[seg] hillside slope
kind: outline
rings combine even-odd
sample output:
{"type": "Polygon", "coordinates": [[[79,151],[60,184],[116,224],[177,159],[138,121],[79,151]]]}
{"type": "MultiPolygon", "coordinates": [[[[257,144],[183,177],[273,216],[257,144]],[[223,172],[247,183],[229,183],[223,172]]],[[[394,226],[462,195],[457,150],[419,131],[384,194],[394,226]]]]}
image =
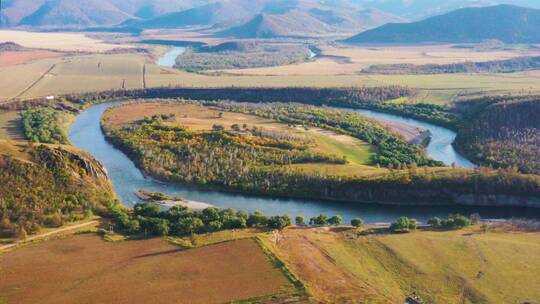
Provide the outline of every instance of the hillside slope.
{"type": "Polygon", "coordinates": [[[78,0],[55,0],[53,1],[48,1],[32,14],[27,16],[22,19],[19,25],[36,26],[67,26],[65,25],[79,26],[113,25],[134,17],[122,11],[106,0],[87,0],[83,6],[78,0]]]}
{"type": "Polygon", "coordinates": [[[460,9],[447,14],[430,18],[419,22],[409,23],[395,23],[387,24],[375,29],[361,33],[346,40],[349,43],[414,43],[437,42],[464,43],[478,42],[488,39],[496,39],[508,43],[535,43],[540,42],[540,10],[508,5],[499,5],[490,7],[460,9]]]}
{"type": "Polygon", "coordinates": [[[96,161],[86,154],[66,146],[30,144],[24,144],[6,141],[0,141],[0,209],[0,238],[7,237],[22,237],[28,234],[36,232],[42,227],[56,227],[61,225],[65,222],[79,220],[89,216],[92,212],[99,213],[105,210],[113,201],[115,196],[104,168],[96,161]]]}
{"type": "Polygon", "coordinates": [[[270,38],[286,36],[308,36],[327,33],[344,33],[372,28],[390,21],[398,20],[395,16],[376,10],[356,10],[349,11],[341,9],[333,9],[322,7],[302,8],[298,7],[279,14],[275,14],[263,13],[259,14],[244,24],[227,29],[218,33],[221,36],[240,38],[270,38]]]}
{"type": "Polygon", "coordinates": [[[30,26],[39,27],[43,26],[66,27],[105,26],[115,25],[130,19],[141,19],[154,18],[161,15],[188,9],[208,3],[211,0],[90,0],[86,1],[74,0],[4,0],[2,3],[2,11],[0,18],[0,24],[8,27],[19,26],[30,26]]]}
{"type": "Polygon", "coordinates": [[[173,28],[185,26],[200,25],[211,25],[222,24],[229,25],[249,19],[264,7],[263,0],[258,0],[254,1],[248,0],[237,0],[233,1],[218,2],[205,5],[182,11],[168,14],[152,19],[140,21],[132,20],[125,23],[125,25],[133,26],[141,28],[173,28]]]}
{"type": "Polygon", "coordinates": [[[312,17],[307,14],[299,12],[295,14],[295,18],[291,18],[287,15],[281,15],[259,14],[245,24],[220,32],[219,35],[224,36],[240,38],[272,38],[286,36],[300,36],[310,34],[323,33],[329,30],[328,25],[312,17]]]}
{"type": "Polygon", "coordinates": [[[540,174],[540,101],[537,96],[523,99],[489,100],[471,101],[483,105],[479,111],[470,114],[465,120],[464,125],[460,128],[456,142],[457,147],[476,162],[495,167],[514,167],[525,173],[540,174]]]}

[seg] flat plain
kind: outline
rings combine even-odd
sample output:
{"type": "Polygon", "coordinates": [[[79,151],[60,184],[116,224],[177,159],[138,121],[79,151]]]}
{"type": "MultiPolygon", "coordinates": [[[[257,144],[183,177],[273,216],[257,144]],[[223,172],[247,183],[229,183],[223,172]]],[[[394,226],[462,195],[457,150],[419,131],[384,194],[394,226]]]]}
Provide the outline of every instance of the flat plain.
{"type": "Polygon", "coordinates": [[[95,39],[89,37],[83,33],[55,33],[6,30],[0,30],[0,42],[4,42],[8,41],[16,43],[27,48],[50,49],[64,51],[102,52],[121,47],[122,48],[129,48],[132,46],[125,45],[111,44],[95,39]]]}
{"type": "MultiPolygon", "coordinates": [[[[9,75],[0,85],[0,99],[31,98],[62,94],[126,88],[161,87],[307,87],[350,87],[400,85],[419,89],[420,93],[409,101],[445,104],[465,96],[476,96],[490,94],[519,94],[540,92],[540,79],[536,72],[497,74],[449,74],[427,75],[383,75],[358,73],[362,68],[379,63],[441,63],[503,59],[522,56],[537,55],[538,50],[515,48],[504,50],[482,51],[454,48],[450,45],[366,47],[337,46],[321,44],[322,55],[311,62],[300,64],[257,69],[227,70],[222,73],[210,74],[189,73],[184,71],[157,66],[154,57],[163,53],[165,47],[148,45],[153,57],[140,54],[96,54],[37,59],[21,64],[9,66],[0,66],[0,74],[9,75]]],[[[77,33],[34,33],[14,31],[0,31],[0,42],[15,41],[29,47],[36,46],[24,41],[47,41],[43,47],[62,52],[83,48],[94,53],[125,47],[126,40],[120,39],[116,45],[77,33]]],[[[139,39],[160,39],[182,41],[200,41],[215,44],[227,41],[222,39],[211,39],[202,32],[166,30],[145,32],[139,39]]]]}
{"type": "Polygon", "coordinates": [[[319,45],[320,54],[315,61],[299,64],[273,67],[223,70],[224,72],[241,75],[344,75],[342,74],[353,75],[372,65],[381,64],[399,64],[406,63],[418,65],[427,64],[442,64],[468,62],[482,62],[494,60],[501,60],[525,56],[538,56],[540,52],[534,49],[523,49],[489,50],[482,51],[471,49],[456,48],[452,45],[442,44],[435,45],[409,46],[392,46],[388,45],[380,46],[345,46],[319,45]]]}
{"type": "Polygon", "coordinates": [[[116,303],[219,303],[268,296],[282,292],[289,284],[281,272],[272,265],[255,241],[247,239],[212,245],[190,250],[185,250],[159,239],[154,239],[139,241],[107,242],[94,235],[80,235],[35,244],[4,254],[0,258],[0,268],[2,272],[0,279],[0,302],[15,303],[104,303],[112,301],[116,303]]]}

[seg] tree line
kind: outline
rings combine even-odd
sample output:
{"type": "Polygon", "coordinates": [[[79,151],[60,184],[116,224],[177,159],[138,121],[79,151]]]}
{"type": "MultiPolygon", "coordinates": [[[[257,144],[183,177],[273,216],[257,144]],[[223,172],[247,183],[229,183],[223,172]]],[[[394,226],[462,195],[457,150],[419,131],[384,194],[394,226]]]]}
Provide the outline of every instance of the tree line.
{"type": "Polygon", "coordinates": [[[523,71],[537,70],[540,69],[540,56],[527,56],[501,60],[495,60],[484,62],[469,62],[445,64],[426,64],[422,65],[406,64],[391,64],[373,65],[362,71],[367,73],[399,75],[422,74],[443,74],[466,73],[511,73],[523,71]]]}

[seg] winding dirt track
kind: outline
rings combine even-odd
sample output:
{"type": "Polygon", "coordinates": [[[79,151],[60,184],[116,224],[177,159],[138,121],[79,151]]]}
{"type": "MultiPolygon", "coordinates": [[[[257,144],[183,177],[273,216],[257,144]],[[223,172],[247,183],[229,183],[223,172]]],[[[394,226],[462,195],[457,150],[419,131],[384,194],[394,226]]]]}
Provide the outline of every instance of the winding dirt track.
{"type": "Polygon", "coordinates": [[[17,246],[21,244],[41,239],[45,238],[65,232],[89,226],[95,225],[99,223],[96,219],[92,221],[88,222],[67,227],[62,228],[49,232],[29,237],[23,240],[17,241],[11,244],[0,246],[0,252],[17,246]]]}

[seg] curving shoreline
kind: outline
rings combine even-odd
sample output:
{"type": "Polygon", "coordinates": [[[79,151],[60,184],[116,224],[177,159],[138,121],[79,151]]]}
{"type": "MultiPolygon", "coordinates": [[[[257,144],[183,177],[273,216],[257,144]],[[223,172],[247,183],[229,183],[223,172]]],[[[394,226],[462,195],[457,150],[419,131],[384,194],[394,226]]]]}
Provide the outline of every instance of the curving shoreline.
{"type": "Polygon", "coordinates": [[[332,214],[341,214],[347,220],[357,217],[362,217],[368,223],[393,221],[397,217],[404,215],[424,221],[433,216],[446,216],[451,213],[481,213],[484,217],[495,218],[524,217],[533,218],[540,218],[540,212],[533,211],[523,208],[491,207],[462,206],[458,205],[444,206],[439,205],[429,206],[358,204],[343,202],[301,199],[274,198],[208,190],[202,190],[192,186],[164,183],[144,176],[131,160],[123,153],[106,140],[101,129],[101,118],[106,109],[122,102],[110,102],[91,106],[78,116],[69,133],[69,138],[75,146],[85,150],[96,157],[108,170],[114,187],[121,200],[129,206],[140,200],[133,194],[140,189],[165,193],[175,196],[181,196],[190,200],[204,202],[223,208],[233,208],[251,211],[260,210],[269,215],[286,214],[310,216],[315,216],[321,213],[332,214]]]}

